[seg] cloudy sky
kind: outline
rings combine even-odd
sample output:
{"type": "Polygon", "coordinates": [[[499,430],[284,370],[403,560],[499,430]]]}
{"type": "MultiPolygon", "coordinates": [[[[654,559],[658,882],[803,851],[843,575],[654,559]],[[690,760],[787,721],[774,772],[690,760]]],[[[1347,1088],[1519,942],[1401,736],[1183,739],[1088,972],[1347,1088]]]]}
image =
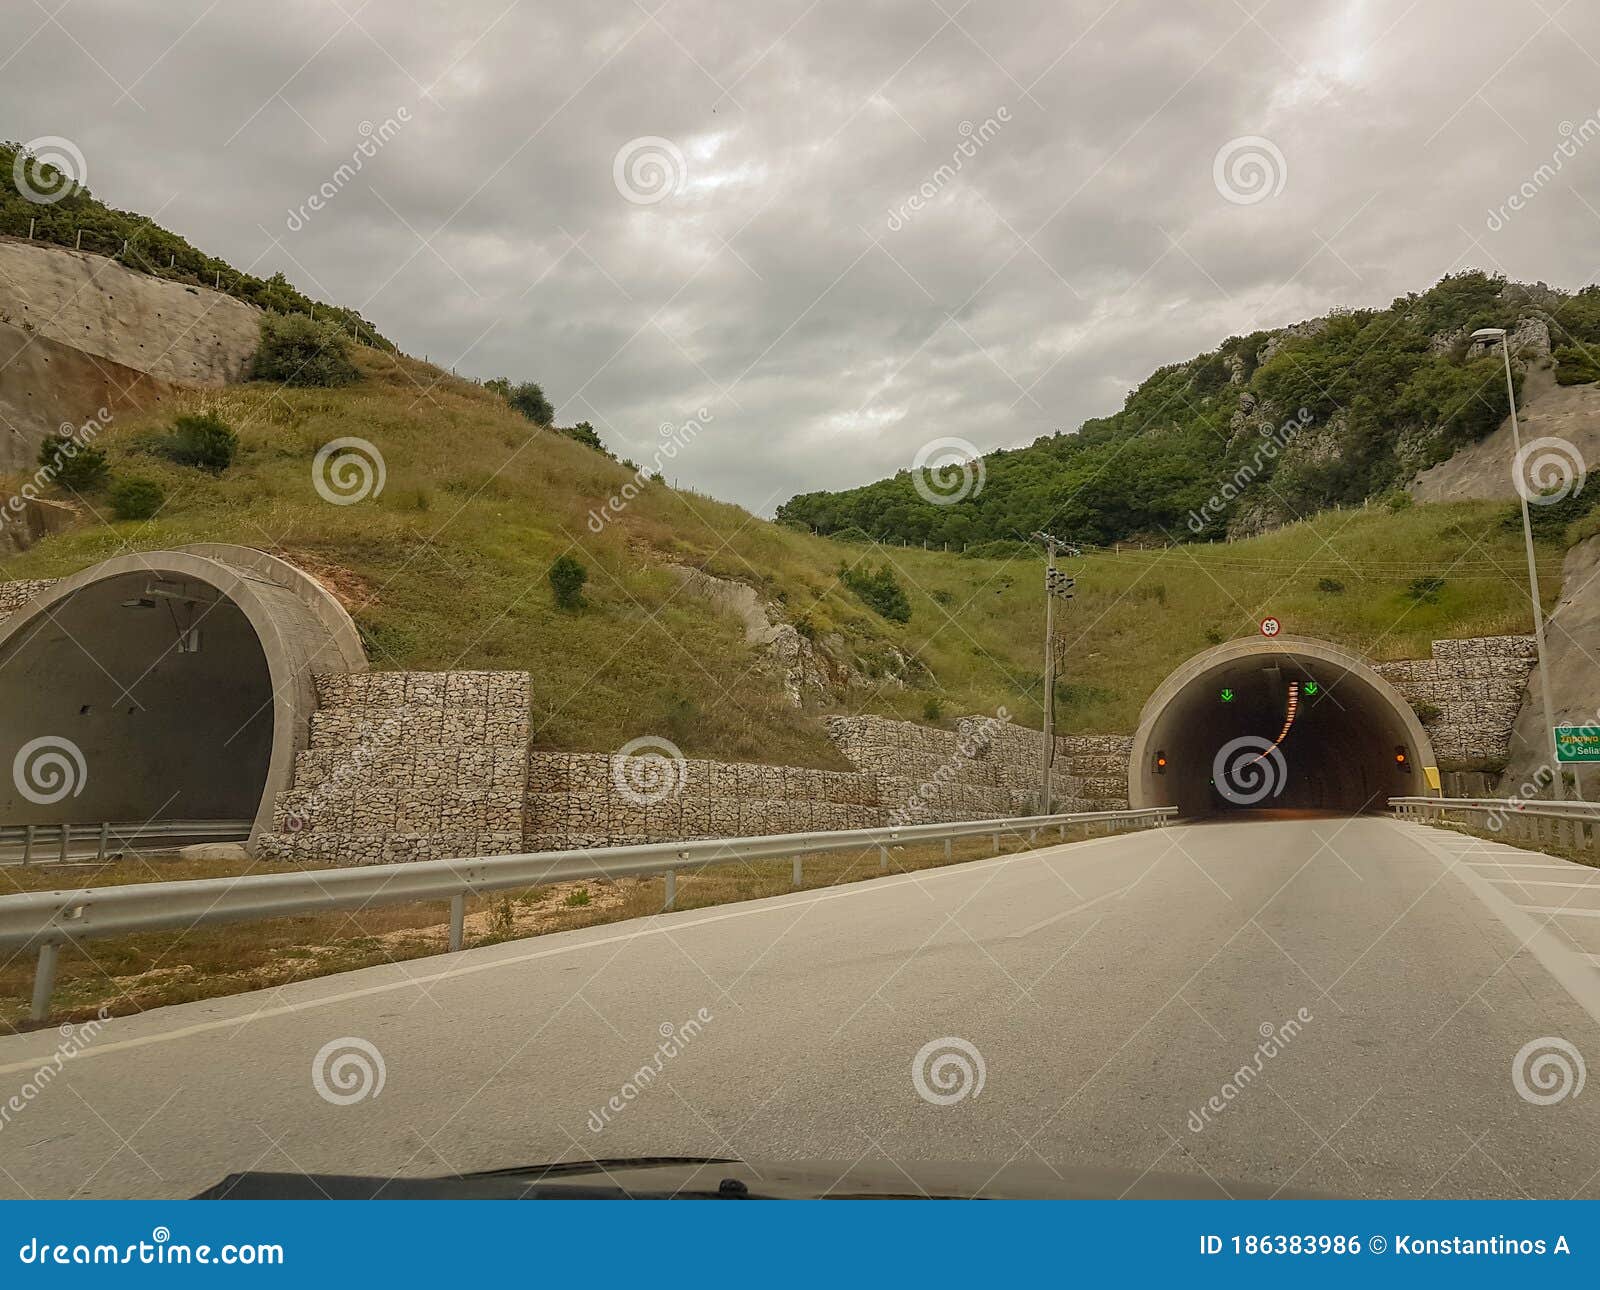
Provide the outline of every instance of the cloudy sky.
{"type": "Polygon", "coordinates": [[[712,424],[675,463],[679,481],[766,513],[794,492],[864,482],[905,466],[928,440],[954,435],[990,450],[1110,412],[1153,367],[1211,348],[1230,334],[1289,323],[1339,304],[1381,304],[1469,265],[1575,288],[1600,276],[1600,8],[1578,0],[1391,0],[1029,0],[767,0],[751,6],[688,0],[272,0],[161,0],[10,0],[5,25],[17,44],[0,69],[0,135],[21,141],[62,135],[82,150],[90,189],[263,276],[280,269],[305,291],[360,308],[406,350],[472,375],[538,379],[567,423],[589,419],[618,452],[647,461],[660,426],[708,410],[712,424]],[[367,140],[372,154],[317,212],[306,203],[367,140]],[[1524,183],[1534,196],[1496,216],[1524,183]]]}

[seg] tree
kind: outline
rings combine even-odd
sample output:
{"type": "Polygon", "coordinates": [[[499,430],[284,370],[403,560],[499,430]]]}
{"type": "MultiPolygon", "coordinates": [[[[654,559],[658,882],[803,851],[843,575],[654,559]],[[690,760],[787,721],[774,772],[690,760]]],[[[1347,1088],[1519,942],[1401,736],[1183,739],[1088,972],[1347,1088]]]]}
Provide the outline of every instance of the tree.
{"type": "Polygon", "coordinates": [[[554,408],[544,394],[540,385],[535,382],[525,382],[513,385],[507,378],[493,378],[484,382],[485,388],[501,395],[513,408],[535,424],[546,427],[552,426],[554,418],[554,408]]]}
{"type": "Polygon", "coordinates": [[[597,433],[589,422],[584,421],[561,432],[567,436],[599,452],[610,455],[597,433]]]}
{"type": "Polygon", "coordinates": [[[40,465],[52,481],[73,492],[84,492],[95,487],[105,479],[108,469],[106,453],[89,443],[80,443],[72,438],[52,435],[40,447],[38,459],[40,465]]]}
{"type": "Polygon", "coordinates": [[[570,555],[562,555],[553,563],[548,572],[548,579],[552,588],[557,606],[563,609],[579,609],[585,604],[582,589],[588,579],[587,571],[579,561],[570,555]]]}

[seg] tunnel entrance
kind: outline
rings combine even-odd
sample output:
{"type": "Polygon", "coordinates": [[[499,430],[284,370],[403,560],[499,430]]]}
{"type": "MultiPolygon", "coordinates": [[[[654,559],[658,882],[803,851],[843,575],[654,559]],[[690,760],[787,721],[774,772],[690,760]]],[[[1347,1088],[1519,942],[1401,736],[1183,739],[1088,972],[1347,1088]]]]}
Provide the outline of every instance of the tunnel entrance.
{"type": "Polygon", "coordinates": [[[55,584],[0,623],[0,825],[143,824],[162,821],[233,821],[249,839],[270,829],[274,800],[290,784],[295,756],[308,742],[315,674],[365,670],[366,660],[353,621],[333,597],[305,573],[263,552],[222,544],[202,544],[177,550],[121,556],[55,584]]]}
{"type": "Polygon", "coordinates": [[[1350,813],[1382,809],[1390,797],[1433,792],[1437,773],[1428,736],[1405,700],[1357,656],[1326,641],[1281,638],[1232,642],[1195,656],[1171,675],[1145,705],[1131,753],[1129,799],[1133,806],[1173,805],[1184,818],[1253,810],[1295,809],[1350,813]]]}

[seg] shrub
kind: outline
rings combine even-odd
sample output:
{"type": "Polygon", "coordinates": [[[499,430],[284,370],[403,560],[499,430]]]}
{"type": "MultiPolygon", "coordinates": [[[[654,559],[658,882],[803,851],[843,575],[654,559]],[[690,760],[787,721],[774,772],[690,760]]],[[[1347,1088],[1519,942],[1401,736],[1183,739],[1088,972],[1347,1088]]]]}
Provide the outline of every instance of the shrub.
{"type": "Polygon", "coordinates": [[[1344,584],[1335,578],[1325,576],[1318,579],[1317,590],[1330,594],[1338,594],[1344,591],[1344,584]]]}
{"type": "Polygon", "coordinates": [[[584,907],[590,905],[590,894],[587,888],[579,888],[567,894],[564,903],[571,908],[584,907]]]}
{"type": "Polygon", "coordinates": [[[859,527],[852,525],[839,530],[829,535],[833,540],[852,543],[867,544],[873,541],[871,535],[859,527]]]}
{"type": "Polygon", "coordinates": [[[1411,599],[1417,603],[1437,603],[1438,594],[1445,586],[1445,579],[1436,575],[1422,575],[1415,578],[1408,584],[1407,593],[1411,599]]]}
{"type": "Polygon", "coordinates": [[[1438,706],[1426,701],[1416,701],[1411,705],[1419,721],[1424,725],[1429,725],[1437,720],[1441,714],[1441,710],[1438,706]]]}
{"type": "Polygon", "coordinates": [[[238,448],[238,438],[228,424],[212,414],[178,416],[175,421],[173,432],[162,441],[159,447],[161,455],[178,464],[199,468],[213,474],[220,474],[232,464],[238,448]]]}
{"type": "Polygon", "coordinates": [[[925,702],[923,708],[923,715],[926,720],[933,723],[939,722],[943,715],[942,703],[937,696],[930,696],[925,702]]]}
{"type": "Polygon", "coordinates": [[[69,437],[51,436],[41,445],[38,457],[39,464],[49,475],[52,481],[73,492],[83,492],[95,487],[105,479],[108,469],[106,454],[92,444],[80,443],[69,437]]]}
{"type": "Polygon", "coordinates": [[[361,375],[350,358],[346,335],[331,323],[315,321],[305,315],[268,313],[262,318],[260,342],[254,358],[252,378],[297,387],[335,387],[354,383],[361,375]]]}
{"type": "Polygon", "coordinates": [[[513,408],[535,424],[547,427],[553,425],[554,409],[539,385],[534,382],[525,382],[514,385],[506,378],[494,378],[485,382],[485,387],[501,395],[513,408]]]}
{"type": "MultiPolygon", "coordinates": [[[[611,455],[590,423],[583,421],[572,427],[561,430],[560,433],[572,439],[608,456],[611,455]]],[[[653,478],[660,479],[659,473],[653,478]]]]}
{"type": "Polygon", "coordinates": [[[887,563],[870,570],[862,566],[852,568],[841,565],[839,575],[844,584],[856,593],[867,606],[888,620],[904,623],[909,621],[911,614],[909,598],[887,563]]]}
{"type": "Polygon", "coordinates": [[[130,476],[118,479],[110,486],[109,497],[114,515],[121,520],[147,520],[158,513],[165,501],[165,493],[154,480],[141,476],[130,476]]]}
{"type": "Polygon", "coordinates": [[[564,609],[576,609],[585,605],[582,589],[588,579],[587,571],[579,561],[570,555],[563,555],[552,564],[547,575],[554,594],[557,606],[564,609]]]}
{"type": "Polygon", "coordinates": [[[1562,385],[1585,384],[1600,381],[1600,359],[1596,358],[1592,351],[1574,346],[1564,346],[1557,349],[1554,354],[1557,382],[1562,385]]]}
{"type": "Polygon", "coordinates": [[[1413,506],[1414,500],[1411,494],[1402,489],[1392,489],[1382,497],[1382,502],[1389,511],[1397,513],[1413,506]]]}

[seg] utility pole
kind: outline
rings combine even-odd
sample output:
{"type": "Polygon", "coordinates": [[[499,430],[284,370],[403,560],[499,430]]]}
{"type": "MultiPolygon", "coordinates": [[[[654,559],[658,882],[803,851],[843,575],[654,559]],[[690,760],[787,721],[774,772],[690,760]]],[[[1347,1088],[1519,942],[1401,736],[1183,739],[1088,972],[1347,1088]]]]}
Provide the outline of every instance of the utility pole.
{"type": "Polygon", "coordinates": [[[1047,559],[1045,578],[1045,610],[1043,728],[1041,762],[1041,788],[1038,815],[1051,814],[1053,763],[1054,759],[1055,655],[1054,605],[1057,598],[1070,599],[1075,580],[1062,574],[1055,566],[1058,546],[1073,556],[1079,554],[1077,549],[1044,532],[1037,532],[1032,536],[1045,544],[1047,559]]]}

